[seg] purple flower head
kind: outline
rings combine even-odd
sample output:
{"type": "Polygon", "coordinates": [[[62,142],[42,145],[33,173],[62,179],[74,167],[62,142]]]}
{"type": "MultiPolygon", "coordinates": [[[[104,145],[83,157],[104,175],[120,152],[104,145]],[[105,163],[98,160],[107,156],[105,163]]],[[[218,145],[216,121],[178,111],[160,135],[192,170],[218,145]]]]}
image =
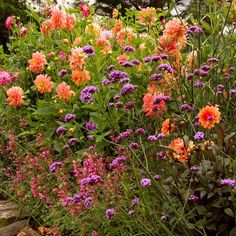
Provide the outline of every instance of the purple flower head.
{"type": "Polygon", "coordinates": [[[69,113],[64,116],[64,121],[67,122],[71,121],[71,120],[75,119],[76,116],[73,114],[69,113]]]}
{"type": "Polygon", "coordinates": [[[221,185],[226,186],[236,186],[236,180],[230,179],[222,179],[220,182],[221,185]]]}
{"type": "Polygon", "coordinates": [[[217,86],[217,90],[220,90],[224,88],[225,86],[222,84],[218,84],[217,86]]]}
{"type": "Polygon", "coordinates": [[[110,219],[116,215],[116,213],[114,209],[107,209],[105,215],[106,213],[106,218],[109,219],[110,219]]]}
{"type": "Polygon", "coordinates": [[[194,122],[194,127],[199,127],[201,125],[199,121],[195,121],[197,122],[194,122]]]}
{"type": "Polygon", "coordinates": [[[197,171],[197,167],[196,166],[192,166],[191,168],[190,166],[190,172],[195,173],[197,171]]]}
{"type": "Polygon", "coordinates": [[[130,210],[128,213],[128,215],[132,215],[136,213],[135,212],[134,210],[130,210]]]}
{"type": "Polygon", "coordinates": [[[82,93],[93,93],[91,94],[98,92],[98,88],[95,86],[86,86],[82,91],[82,93]]]}
{"type": "Polygon", "coordinates": [[[201,81],[197,81],[194,83],[194,87],[200,88],[204,86],[204,85],[201,81]]]}
{"type": "Polygon", "coordinates": [[[235,95],[236,93],[236,89],[232,89],[228,91],[230,92],[229,93],[233,95],[235,95]]]}
{"type": "Polygon", "coordinates": [[[193,194],[187,199],[192,202],[200,200],[199,199],[199,197],[197,195],[193,194]]]}
{"type": "Polygon", "coordinates": [[[201,33],[202,32],[202,28],[198,26],[194,25],[193,25],[189,27],[188,26],[187,33],[187,34],[196,33],[201,33]]]}
{"type": "Polygon", "coordinates": [[[109,85],[111,82],[109,81],[111,80],[106,79],[102,80],[102,85],[105,86],[109,85]]]}
{"type": "Polygon", "coordinates": [[[8,72],[4,71],[0,71],[0,85],[6,85],[10,83],[12,83],[13,79],[13,76],[8,72]]]}
{"type": "Polygon", "coordinates": [[[133,59],[131,62],[136,65],[139,65],[141,62],[137,59],[133,59]]]}
{"type": "Polygon", "coordinates": [[[94,99],[93,98],[92,94],[87,92],[85,93],[81,93],[80,97],[79,97],[82,102],[85,102],[89,104],[89,103],[93,102],[94,99]]]}
{"type": "Polygon", "coordinates": [[[125,111],[127,111],[133,109],[135,107],[135,103],[131,102],[128,102],[125,106],[125,111]]]}
{"type": "Polygon", "coordinates": [[[87,56],[91,57],[89,56],[94,56],[95,54],[94,47],[90,45],[85,45],[87,46],[83,46],[82,48],[83,54],[84,52],[87,56]]]}
{"type": "Polygon", "coordinates": [[[124,67],[134,67],[134,64],[132,62],[126,61],[123,61],[119,62],[120,65],[124,67]]]}
{"type": "Polygon", "coordinates": [[[112,161],[112,163],[110,163],[110,168],[113,169],[118,168],[120,166],[125,162],[127,158],[124,156],[118,156],[117,158],[112,161]]]}
{"type": "Polygon", "coordinates": [[[118,82],[121,84],[129,83],[130,81],[130,79],[128,78],[123,78],[118,82]]]}
{"type": "Polygon", "coordinates": [[[159,56],[160,56],[162,60],[167,60],[168,59],[168,55],[164,54],[159,54],[159,56]]]}
{"type": "Polygon", "coordinates": [[[91,175],[90,178],[90,182],[88,183],[92,184],[101,182],[102,178],[98,175],[91,175]]]}
{"type": "Polygon", "coordinates": [[[88,141],[94,141],[94,137],[92,135],[88,135],[87,137],[88,141]]]}
{"type": "Polygon", "coordinates": [[[154,55],[153,57],[152,55],[152,60],[153,62],[157,62],[157,61],[161,60],[161,59],[160,55],[154,55]]]}
{"type": "Polygon", "coordinates": [[[190,73],[186,75],[186,79],[188,80],[192,80],[194,76],[194,74],[192,73],[190,73]]]}
{"type": "Polygon", "coordinates": [[[193,104],[183,104],[180,106],[180,110],[183,111],[188,111],[189,112],[193,111],[194,108],[193,104]]]}
{"type": "Polygon", "coordinates": [[[166,64],[162,64],[158,66],[157,69],[161,70],[165,70],[169,72],[170,73],[174,73],[174,70],[170,65],[166,64]]]}
{"type": "Polygon", "coordinates": [[[208,65],[203,65],[201,68],[201,70],[206,71],[208,71],[212,69],[212,66],[208,65]]]}
{"type": "Polygon", "coordinates": [[[127,78],[128,76],[129,75],[125,72],[119,71],[120,70],[115,70],[113,71],[109,74],[109,78],[112,83],[115,83],[119,80],[123,78],[127,78]]]}
{"type": "Polygon", "coordinates": [[[134,142],[133,141],[130,145],[131,148],[135,149],[139,149],[140,145],[138,143],[134,142]]]}
{"type": "Polygon", "coordinates": [[[134,52],[135,50],[135,48],[131,46],[128,45],[124,47],[124,51],[127,52],[134,52]]]}
{"type": "Polygon", "coordinates": [[[134,206],[138,205],[140,200],[139,198],[135,198],[131,200],[131,205],[134,206]]]}
{"type": "Polygon", "coordinates": [[[153,178],[156,180],[160,180],[161,176],[159,175],[155,175],[153,178]]]}
{"type": "Polygon", "coordinates": [[[50,170],[51,172],[55,172],[57,167],[61,167],[65,165],[64,164],[63,162],[53,162],[50,166],[50,170]]]}
{"type": "Polygon", "coordinates": [[[58,134],[62,134],[66,132],[66,128],[64,127],[58,127],[56,130],[57,135],[58,134]]]}
{"type": "Polygon", "coordinates": [[[229,72],[231,72],[235,71],[235,67],[231,66],[230,68],[229,66],[229,72]]]}
{"type": "Polygon", "coordinates": [[[199,132],[196,133],[193,138],[194,138],[195,141],[200,141],[204,139],[205,138],[205,134],[204,133],[199,131],[199,132]]]}
{"type": "Polygon", "coordinates": [[[166,135],[164,133],[160,133],[157,135],[157,139],[160,139],[165,137],[166,135]]]}
{"type": "Polygon", "coordinates": [[[118,94],[114,95],[113,99],[116,100],[117,100],[121,97],[119,96],[121,95],[118,94]]]}
{"type": "Polygon", "coordinates": [[[144,58],[144,62],[147,63],[151,62],[152,61],[152,57],[150,56],[148,56],[144,58]]]}
{"type": "Polygon", "coordinates": [[[92,203],[92,198],[91,197],[87,197],[86,199],[85,197],[84,204],[86,208],[90,208],[92,203]]]}
{"type": "Polygon", "coordinates": [[[158,104],[162,101],[169,102],[170,100],[170,96],[162,95],[163,94],[155,96],[154,103],[154,105],[158,104]]]}
{"type": "Polygon", "coordinates": [[[137,89],[137,86],[130,84],[125,84],[121,89],[120,93],[123,97],[124,96],[129,93],[135,91],[133,90],[137,89]]]}
{"type": "Polygon", "coordinates": [[[212,63],[216,63],[220,61],[219,60],[218,58],[208,58],[208,62],[212,63]]]}
{"type": "Polygon", "coordinates": [[[73,198],[72,199],[72,203],[79,203],[83,198],[84,197],[80,194],[74,194],[73,198]]]}
{"type": "Polygon", "coordinates": [[[62,69],[59,73],[59,75],[58,73],[59,77],[61,77],[65,76],[68,72],[66,69],[62,69]]]}
{"type": "Polygon", "coordinates": [[[137,129],[136,129],[135,133],[138,134],[146,134],[146,132],[143,128],[139,128],[137,129]]]}
{"type": "Polygon", "coordinates": [[[167,221],[168,218],[166,217],[168,216],[162,215],[160,219],[162,221],[167,221]]]}
{"type": "Polygon", "coordinates": [[[199,76],[203,77],[208,75],[208,71],[206,71],[202,69],[195,69],[194,72],[194,74],[199,76]]]}
{"type": "Polygon", "coordinates": [[[115,67],[114,65],[109,65],[107,68],[108,71],[112,71],[115,67]]]}
{"type": "Polygon", "coordinates": [[[126,138],[130,137],[132,135],[133,131],[129,129],[127,129],[127,130],[119,134],[117,138],[116,139],[117,142],[119,142],[126,138]]]}
{"type": "Polygon", "coordinates": [[[96,124],[91,121],[90,121],[86,123],[86,126],[87,130],[91,131],[96,130],[96,124]]]}
{"type": "Polygon", "coordinates": [[[69,144],[72,144],[78,142],[78,139],[76,138],[71,138],[68,140],[69,144]]]}
{"type": "Polygon", "coordinates": [[[80,180],[80,186],[83,187],[89,184],[90,182],[90,178],[84,178],[80,180]]]}
{"type": "Polygon", "coordinates": [[[116,108],[120,108],[123,107],[124,103],[123,105],[123,102],[119,101],[120,102],[116,102],[115,105],[116,108]]]}
{"type": "Polygon", "coordinates": [[[151,135],[149,136],[148,137],[148,141],[154,142],[157,141],[157,137],[155,135],[151,135]]]}
{"type": "Polygon", "coordinates": [[[160,73],[156,74],[152,74],[150,77],[150,80],[153,81],[159,80],[165,77],[164,76],[164,75],[160,73]]]}
{"type": "Polygon", "coordinates": [[[147,178],[145,178],[141,180],[140,183],[143,187],[146,187],[151,185],[151,180],[147,178]]]}
{"type": "Polygon", "coordinates": [[[156,154],[157,161],[158,160],[162,160],[166,159],[165,153],[162,151],[160,151],[160,152],[156,154]]]}

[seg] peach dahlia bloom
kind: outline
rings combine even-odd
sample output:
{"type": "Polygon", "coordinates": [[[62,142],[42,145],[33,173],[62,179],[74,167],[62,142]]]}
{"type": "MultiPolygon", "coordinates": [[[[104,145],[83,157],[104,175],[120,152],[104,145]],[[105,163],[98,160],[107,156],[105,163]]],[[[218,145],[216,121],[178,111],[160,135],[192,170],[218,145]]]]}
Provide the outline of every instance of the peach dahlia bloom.
{"type": "Polygon", "coordinates": [[[9,105],[14,106],[19,106],[23,104],[24,102],[23,97],[24,99],[23,92],[22,88],[21,88],[17,86],[13,87],[10,87],[12,88],[8,89],[6,93],[8,97],[7,100],[9,104],[9,105]]]}
{"type": "Polygon", "coordinates": [[[50,77],[47,75],[45,75],[41,74],[37,76],[34,82],[35,85],[37,90],[41,93],[51,92],[53,87],[53,82],[52,82],[50,77]]]}
{"type": "Polygon", "coordinates": [[[169,147],[173,149],[174,153],[173,151],[173,158],[179,161],[180,162],[184,163],[187,162],[190,154],[190,147],[186,147],[184,143],[184,140],[182,138],[178,138],[174,140],[169,144],[169,147]]]}
{"type": "Polygon", "coordinates": [[[186,31],[185,28],[180,20],[181,19],[175,18],[174,19],[168,22],[168,24],[167,22],[165,26],[164,35],[165,35],[179,39],[182,38],[186,37],[185,36],[186,31]]]}
{"type": "Polygon", "coordinates": [[[57,8],[53,8],[52,11],[51,17],[52,25],[54,29],[60,29],[64,27],[66,22],[66,17],[65,15],[62,11],[57,8]]]}
{"type": "Polygon", "coordinates": [[[146,7],[148,8],[145,8],[138,12],[139,22],[140,24],[145,25],[154,25],[156,23],[157,19],[156,13],[156,9],[154,8],[146,7]]]}
{"type": "Polygon", "coordinates": [[[64,101],[68,101],[71,97],[75,95],[75,92],[71,90],[70,86],[67,83],[63,82],[59,84],[58,85],[56,89],[56,93],[59,98],[64,101]]]}
{"type": "Polygon", "coordinates": [[[74,48],[73,47],[71,55],[69,57],[69,61],[70,67],[74,70],[81,70],[84,64],[84,59],[86,56],[83,52],[81,48],[76,48],[78,47],[74,48]]]}
{"type": "Polygon", "coordinates": [[[73,70],[72,73],[72,81],[78,86],[89,81],[90,80],[90,76],[89,72],[85,70],[83,71],[77,70],[73,70]]]}
{"type": "Polygon", "coordinates": [[[172,123],[171,123],[169,118],[167,119],[162,123],[161,132],[162,133],[166,135],[168,135],[175,130],[175,125],[172,123]]]}
{"type": "Polygon", "coordinates": [[[40,52],[36,52],[32,54],[32,58],[28,61],[29,63],[29,70],[35,73],[38,73],[43,71],[45,66],[47,63],[47,62],[46,58],[44,54],[40,52]]]}
{"type": "Polygon", "coordinates": [[[220,118],[221,114],[218,107],[214,106],[205,106],[207,107],[202,108],[198,115],[199,117],[199,121],[201,125],[205,128],[212,129],[215,125],[216,124],[220,122],[220,118]]]}

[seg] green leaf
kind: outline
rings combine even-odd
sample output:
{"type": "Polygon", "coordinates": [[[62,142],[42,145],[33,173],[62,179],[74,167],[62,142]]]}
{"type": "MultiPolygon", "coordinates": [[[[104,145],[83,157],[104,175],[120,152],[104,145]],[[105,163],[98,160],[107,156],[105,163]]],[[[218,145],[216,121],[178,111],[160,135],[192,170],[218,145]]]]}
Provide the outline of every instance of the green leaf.
{"type": "Polygon", "coordinates": [[[201,215],[205,215],[207,211],[207,209],[203,206],[201,205],[196,207],[199,214],[201,215]]]}
{"type": "Polygon", "coordinates": [[[55,115],[56,113],[56,109],[52,107],[42,107],[44,108],[40,108],[34,112],[33,111],[33,115],[55,115]]]}
{"type": "Polygon", "coordinates": [[[226,214],[232,217],[234,217],[234,213],[232,209],[230,208],[226,208],[224,211],[226,214]]]}

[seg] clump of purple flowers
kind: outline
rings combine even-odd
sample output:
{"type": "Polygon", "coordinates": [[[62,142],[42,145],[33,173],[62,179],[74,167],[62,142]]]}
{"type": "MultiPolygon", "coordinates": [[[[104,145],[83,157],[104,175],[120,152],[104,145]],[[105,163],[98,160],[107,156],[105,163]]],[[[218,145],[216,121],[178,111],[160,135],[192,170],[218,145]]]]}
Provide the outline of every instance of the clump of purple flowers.
{"type": "Polygon", "coordinates": [[[91,57],[89,56],[94,56],[95,54],[94,47],[90,45],[87,45],[82,47],[82,51],[88,56],[91,57]]]}
{"type": "Polygon", "coordinates": [[[193,194],[187,199],[190,201],[195,202],[193,201],[198,201],[199,199],[199,197],[197,195],[193,194]]]}
{"type": "Polygon", "coordinates": [[[194,33],[201,33],[202,32],[202,28],[196,25],[194,25],[190,26],[187,30],[187,34],[194,33]]]}
{"type": "Polygon", "coordinates": [[[86,123],[86,126],[87,130],[91,131],[96,130],[96,124],[94,122],[90,121],[86,123]]]}
{"type": "Polygon", "coordinates": [[[127,158],[124,156],[118,156],[117,158],[112,161],[112,163],[110,163],[110,168],[114,169],[117,168],[126,161],[127,158]]]}
{"type": "Polygon", "coordinates": [[[205,134],[204,133],[199,131],[199,132],[196,133],[193,138],[194,138],[195,141],[200,141],[204,139],[205,138],[205,134]]]}
{"type": "Polygon", "coordinates": [[[121,89],[120,93],[123,97],[124,96],[129,93],[135,91],[133,90],[137,89],[137,86],[130,84],[125,84],[121,89]]]}
{"type": "Polygon", "coordinates": [[[141,180],[140,183],[143,187],[146,187],[151,185],[151,180],[147,178],[145,178],[141,180]]]}
{"type": "Polygon", "coordinates": [[[63,162],[53,162],[50,166],[50,170],[51,172],[55,172],[57,167],[61,167],[65,165],[64,164],[63,162]]]}
{"type": "Polygon", "coordinates": [[[135,48],[131,46],[128,45],[124,47],[124,51],[127,52],[134,52],[135,50],[135,48]]]}
{"type": "Polygon", "coordinates": [[[230,179],[222,179],[220,182],[221,185],[226,186],[236,186],[236,180],[230,179]]]}
{"type": "Polygon", "coordinates": [[[89,104],[90,103],[94,100],[92,94],[98,92],[98,88],[95,86],[86,86],[82,91],[80,96],[80,100],[89,104]]]}
{"type": "Polygon", "coordinates": [[[130,137],[132,135],[133,131],[129,129],[127,129],[127,130],[119,134],[116,139],[117,142],[120,142],[126,138],[130,137]]]}
{"type": "Polygon", "coordinates": [[[174,73],[174,70],[170,65],[166,64],[162,64],[158,66],[157,69],[166,71],[170,73],[174,73]]]}
{"type": "Polygon", "coordinates": [[[124,72],[117,70],[112,71],[109,75],[109,78],[112,83],[114,83],[118,82],[118,80],[125,78],[129,77],[127,76],[129,75],[125,72],[124,72]]]}
{"type": "Polygon", "coordinates": [[[116,215],[116,213],[114,209],[107,209],[105,215],[106,213],[106,218],[109,219],[110,219],[116,215]]]}
{"type": "Polygon", "coordinates": [[[62,134],[66,132],[66,128],[64,127],[58,127],[56,130],[57,135],[58,134],[62,134]]]}
{"type": "Polygon", "coordinates": [[[83,187],[89,184],[95,184],[101,182],[102,178],[98,175],[92,175],[89,177],[85,178],[80,181],[80,186],[83,187]]]}
{"type": "Polygon", "coordinates": [[[75,117],[75,114],[74,114],[69,113],[64,116],[64,121],[67,122],[71,121],[71,120],[75,119],[76,115],[75,117]]]}
{"type": "Polygon", "coordinates": [[[59,75],[58,73],[59,77],[61,77],[65,76],[68,72],[66,69],[62,69],[59,73],[59,75]]]}

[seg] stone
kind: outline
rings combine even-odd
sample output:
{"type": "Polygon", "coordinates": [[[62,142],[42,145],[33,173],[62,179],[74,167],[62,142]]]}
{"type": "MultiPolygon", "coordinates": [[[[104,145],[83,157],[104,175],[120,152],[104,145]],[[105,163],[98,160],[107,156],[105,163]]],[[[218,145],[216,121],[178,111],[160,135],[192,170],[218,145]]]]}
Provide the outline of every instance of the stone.
{"type": "Polygon", "coordinates": [[[10,201],[0,201],[0,227],[6,226],[7,225],[15,221],[16,220],[22,219],[28,216],[27,215],[21,208],[20,210],[19,206],[15,203],[10,201]]]}
{"type": "Polygon", "coordinates": [[[8,225],[1,228],[0,229],[0,236],[16,236],[27,224],[28,220],[20,220],[22,221],[18,221],[8,225]]]}
{"type": "Polygon", "coordinates": [[[27,226],[23,228],[17,235],[18,236],[40,236],[40,234],[38,232],[27,226]]]}

